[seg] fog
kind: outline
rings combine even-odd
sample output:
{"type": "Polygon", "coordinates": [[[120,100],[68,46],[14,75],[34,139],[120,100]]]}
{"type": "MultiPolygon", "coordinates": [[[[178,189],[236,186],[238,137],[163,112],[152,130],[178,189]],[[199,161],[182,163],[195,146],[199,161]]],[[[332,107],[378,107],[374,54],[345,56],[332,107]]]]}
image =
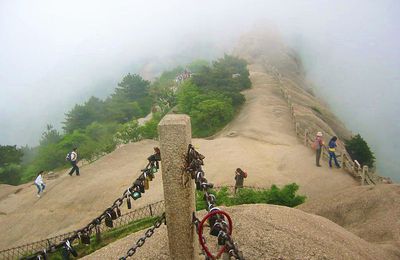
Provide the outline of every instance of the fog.
{"type": "Polygon", "coordinates": [[[400,132],[399,109],[400,90],[398,86],[400,66],[399,40],[400,10],[398,1],[313,1],[208,1],[114,1],[35,1],[1,0],[0,8],[0,144],[36,145],[45,126],[49,123],[60,129],[66,112],[92,95],[103,98],[110,94],[122,77],[129,72],[144,72],[142,65],[152,62],[151,73],[144,77],[150,77],[164,69],[198,58],[212,59],[230,50],[241,33],[259,25],[272,24],[279,29],[289,45],[300,53],[309,79],[315,83],[317,94],[322,97],[354,133],[360,133],[372,147],[378,159],[378,167],[384,175],[400,180],[399,163],[395,157],[400,145],[398,136],[400,132]]]}

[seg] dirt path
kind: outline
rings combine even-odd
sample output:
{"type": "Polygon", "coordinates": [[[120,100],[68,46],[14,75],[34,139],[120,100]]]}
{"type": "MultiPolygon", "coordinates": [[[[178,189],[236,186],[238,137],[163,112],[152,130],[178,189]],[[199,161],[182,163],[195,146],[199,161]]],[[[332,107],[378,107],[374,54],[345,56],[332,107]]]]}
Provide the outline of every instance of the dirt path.
{"type": "MultiPolygon", "coordinates": [[[[330,170],[325,163],[323,168],[314,167],[314,154],[297,140],[287,107],[273,79],[253,64],[250,68],[253,88],[245,92],[247,102],[236,119],[212,140],[196,139],[192,141],[206,157],[205,168],[208,179],[216,185],[234,185],[234,171],[238,166],[248,171],[249,176],[245,181],[245,185],[268,187],[272,184],[283,185],[294,182],[300,184],[300,193],[307,195],[310,201],[321,194],[332,193],[357,184],[349,175],[339,170],[330,170]]],[[[112,153],[81,169],[82,173],[80,177],[69,177],[64,171],[59,178],[47,182],[47,191],[43,197],[39,199],[35,196],[35,187],[29,183],[15,189],[1,186],[0,209],[0,234],[0,248],[3,249],[74,230],[85,225],[109,206],[132,182],[146,163],[146,159],[158,142],[148,140],[123,146],[112,153]],[[18,188],[23,188],[18,193],[14,194],[18,188]]],[[[161,175],[159,175],[141,199],[135,202],[135,208],[163,199],[163,193],[161,183],[161,175]]]]}

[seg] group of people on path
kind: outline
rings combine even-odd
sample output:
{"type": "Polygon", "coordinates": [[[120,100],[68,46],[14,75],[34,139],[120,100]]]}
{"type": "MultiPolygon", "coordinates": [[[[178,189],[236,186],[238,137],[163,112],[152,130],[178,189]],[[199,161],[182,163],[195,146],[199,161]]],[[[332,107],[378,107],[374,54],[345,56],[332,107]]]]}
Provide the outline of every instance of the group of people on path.
{"type": "Polygon", "coordinates": [[[315,140],[313,144],[313,146],[316,151],[316,165],[317,167],[321,167],[320,162],[322,151],[323,148],[328,149],[329,159],[329,167],[332,168],[332,160],[334,161],[335,165],[337,168],[341,168],[337,160],[335,152],[337,146],[336,142],[338,137],[334,136],[332,137],[329,142],[328,147],[326,147],[323,140],[323,136],[322,132],[317,132],[315,140]]]}
{"type": "MultiPolygon", "coordinates": [[[[71,152],[67,153],[66,160],[70,162],[72,168],[68,174],[72,176],[75,171],[76,175],[76,176],[80,176],[79,168],[77,164],[78,162],[78,154],[77,149],[78,148],[74,147],[71,152]]],[[[43,180],[43,177],[44,171],[42,170],[37,173],[37,175],[34,184],[37,188],[38,189],[37,193],[37,197],[40,198],[42,194],[45,190],[46,186],[43,180]]]]}

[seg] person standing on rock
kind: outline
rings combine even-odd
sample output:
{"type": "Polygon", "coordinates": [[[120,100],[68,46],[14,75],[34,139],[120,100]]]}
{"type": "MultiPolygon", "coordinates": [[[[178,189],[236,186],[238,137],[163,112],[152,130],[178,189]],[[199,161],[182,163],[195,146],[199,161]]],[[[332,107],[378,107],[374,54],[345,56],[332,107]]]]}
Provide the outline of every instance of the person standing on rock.
{"type": "Polygon", "coordinates": [[[45,186],[44,181],[43,183],[42,173],[45,171],[42,171],[38,172],[37,176],[34,182],[34,183],[38,190],[37,195],[37,197],[41,198],[41,193],[44,192],[45,186]]]}
{"type": "Polygon", "coordinates": [[[72,168],[69,173],[70,177],[75,171],[77,176],[81,175],[80,174],[79,171],[79,167],[77,165],[78,160],[77,148],[75,147],[67,156],[67,160],[70,161],[70,162],[72,166],[72,168]]]}
{"type": "Polygon", "coordinates": [[[322,155],[322,150],[324,146],[324,143],[322,137],[323,136],[322,132],[317,132],[316,138],[313,145],[316,151],[316,165],[317,167],[321,167],[320,163],[321,153],[322,155]]]}
{"type": "Polygon", "coordinates": [[[334,162],[337,168],[340,168],[340,166],[337,160],[335,152],[335,148],[337,147],[336,140],[337,142],[337,137],[335,136],[333,136],[329,142],[328,146],[329,154],[329,167],[332,168],[332,159],[334,159],[334,162]]]}
{"type": "Polygon", "coordinates": [[[243,169],[237,168],[235,172],[235,186],[234,193],[236,194],[237,189],[242,188],[243,188],[244,180],[244,178],[247,178],[247,173],[242,170],[243,169]]]}

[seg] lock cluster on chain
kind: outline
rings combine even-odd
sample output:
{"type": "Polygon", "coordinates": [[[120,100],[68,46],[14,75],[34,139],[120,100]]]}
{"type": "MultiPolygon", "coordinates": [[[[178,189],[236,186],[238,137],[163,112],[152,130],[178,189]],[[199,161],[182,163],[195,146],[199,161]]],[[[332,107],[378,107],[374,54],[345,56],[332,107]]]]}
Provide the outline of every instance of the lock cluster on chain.
{"type": "Polygon", "coordinates": [[[202,167],[204,164],[204,159],[205,157],[194,149],[193,145],[189,144],[186,160],[186,171],[195,182],[197,190],[204,193],[203,197],[207,205],[208,214],[200,221],[193,212],[193,224],[195,225],[202,251],[205,255],[205,259],[213,259],[220,258],[223,253],[229,254],[229,258],[244,260],[244,257],[231,237],[232,231],[232,221],[228,213],[220,210],[216,205],[216,197],[208,191],[213,188],[213,184],[208,182],[202,167]],[[210,228],[210,235],[217,237],[218,241],[218,245],[223,246],[216,256],[210,253],[206,244],[206,240],[203,234],[203,227],[205,222],[207,222],[210,228]]]}
{"type": "MultiPolygon", "coordinates": [[[[159,161],[161,161],[160,150],[155,146],[155,154],[148,157],[148,163],[145,168],[141,170],[141,174],[139,176],[133,183],[123,194],[121,197],[115,200],[111,207],[107,208],[101,215],[94,219],[84,227],[75,231],[72,235],[57,244],[49,245],[48,247],[29,256],[21,258],[21,260],[29,260],[42,259],[46,260],[49,253],[53,253],[61,248],[61,254],[63,259],[69,259],[70,254],[77,258],[78,254],[71,244],[76,240],[79,239],[82,244],[90,244],[90,237],[94,228],[96,233],[100,233],[100,225],[104,219],[105,226],[112,228],[113,226],[114,228],[113,221],[122,216],[120,209],[126,199],[127,207],[130,210],[132,206],[131,199],[136,200],[140,198],[142,193],[145,193],[145,190],[149,188],[149,182],[155,178],[155,174],[159,168],[159,161]]],[[[156,222],[153,229],[149,229],[145,236],[146,237],[138,242],[137,247],[140,247],[144,242],[146,238],[151,237],[155,228],[158,228],[165,219],[165,215],[163,213],[163,217],[156,222]]],[[[128,252],[128,256],[132,256],[136,252],[136,248],[133,250],[128,252]]]]}

